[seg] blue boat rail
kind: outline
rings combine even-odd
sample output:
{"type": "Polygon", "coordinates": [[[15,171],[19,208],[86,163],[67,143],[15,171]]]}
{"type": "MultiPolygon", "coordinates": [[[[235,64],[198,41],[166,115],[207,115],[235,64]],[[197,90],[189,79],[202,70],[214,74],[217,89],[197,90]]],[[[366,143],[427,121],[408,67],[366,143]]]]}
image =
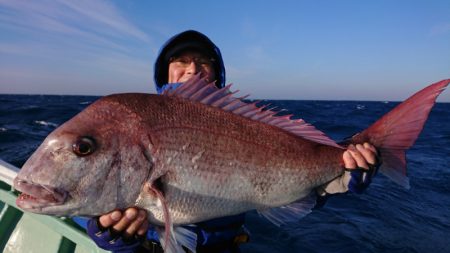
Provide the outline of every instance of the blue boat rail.
{"type": "Polygon", "coordinates": [[[15,202],[18,194],[13,188],[13,180],[20,169],[0,159],[0,252],[8,253],[39,252],[55,252],[62,253],[107,252],[97,247],[93,241],[89,238],[83,228],[82,228],[70,219],[54,217],[26,212],[17,207],[15,202]]]}

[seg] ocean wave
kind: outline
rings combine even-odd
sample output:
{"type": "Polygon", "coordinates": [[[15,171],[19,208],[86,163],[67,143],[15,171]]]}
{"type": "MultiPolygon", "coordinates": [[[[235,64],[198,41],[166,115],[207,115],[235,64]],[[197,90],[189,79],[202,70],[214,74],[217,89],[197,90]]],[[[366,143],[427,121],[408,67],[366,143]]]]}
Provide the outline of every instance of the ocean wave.
{"type": "Polygon", "coordinates": [[[50,122],[44,121],[40,121],[37,120],[33,122],[39,125],[45,126],[58,127],[58,124],[50,122]]]}
{"type": "Polygon", "coordinates": [[[0,127],[0,132],[6,132],[8,130],[6,128],[0,127]]]}

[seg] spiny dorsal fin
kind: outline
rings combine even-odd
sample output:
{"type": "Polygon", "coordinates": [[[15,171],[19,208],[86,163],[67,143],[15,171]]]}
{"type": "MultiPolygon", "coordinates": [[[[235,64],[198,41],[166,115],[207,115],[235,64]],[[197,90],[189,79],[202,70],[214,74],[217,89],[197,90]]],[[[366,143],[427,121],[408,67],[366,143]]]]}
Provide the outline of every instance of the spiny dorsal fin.
{"type": "Polygon", "coordinates": [[[165,90],[162,95],[179,97],[195,101],[225,110],[241,116],[275,126],[280,128],[297,136],[319,143],[331,146],[340,147],[339,145],[313,126],[300,119],[292,120],[291,115],[279,116],[275,115],[279,112],[272,110],[275,108],[266,109],[267,105],[259,107],[255,105],[259,102],[247,103],[242,100],[244,97],[239,98],[232,96],[238,91],[232,92],[230,90],[231,84],[219,90],[213,83],[208,83],[197,74],[192,78],[175,89],[165,90]]]}

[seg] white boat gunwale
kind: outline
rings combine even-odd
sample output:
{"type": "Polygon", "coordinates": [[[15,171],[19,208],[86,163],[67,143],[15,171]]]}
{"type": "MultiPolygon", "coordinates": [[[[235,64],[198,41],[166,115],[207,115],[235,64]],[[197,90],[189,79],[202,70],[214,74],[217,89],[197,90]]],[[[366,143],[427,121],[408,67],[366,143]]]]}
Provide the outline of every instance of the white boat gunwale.
{"type": "Polygon", "coordinates": [[[12,187],[14,179],[20,169],[0,159],[0,204],[2,204],[0,215],[0,231],[2,232],[0,238],[0,251],[3,251],[13,231],[19,220],[24,218],[25,216],[39,222],[42,226],[46,226],[61,236],[61,241],[52,243],[58,243],[58,252],[73,252],[78,245],[89,252],[96,252],[100,253],[109,252],[98,248],[94,242],[89,238],[85,231],[70,219],[42,215],[26,212],[17,207],[16,203],[17,193],[12,187]]]}

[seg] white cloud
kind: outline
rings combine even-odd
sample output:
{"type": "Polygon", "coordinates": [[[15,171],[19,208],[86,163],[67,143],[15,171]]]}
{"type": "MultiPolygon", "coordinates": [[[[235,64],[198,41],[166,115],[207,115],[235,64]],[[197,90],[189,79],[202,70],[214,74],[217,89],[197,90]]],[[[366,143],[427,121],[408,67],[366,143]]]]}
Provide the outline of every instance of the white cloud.
{"type": "Polygon", "coordinates": [[[105,1],[67,1],[63,0],[57,1],[8,1],[0,0],[0,7],[2,7],[0,14],[0,20],[3,26],[9,26],[10,28],[27,29],[28,32],[45,32],[57,35],[72,36],[73,39],[83,39],[88,42],[101,44],[110,47],[120,47],[118,42],[125,39],[147,44],[151,43],[152,39],[144,32],[130,22],[111,4],[105,1]]]}
{"type": "MultiPolygon", "coordinates": [[[[48,1],[10,1],[0,0],[0,33],[7,36],[0,36],[0,80],[9,87],[1,87],[11,92],[17,91],[23,93],[28,91],[33,93],[45,90],[50,93],[63,91],[64,87],[59,87],[64,82],[68,93],[77,93],[68,89],[76,89],[76,83],[83,85],[89,84],[88,88],[99,90],[99,86],[109,90],[114,89],[112,82],[116,81],[118,89],[127,82],[134,82],[143,86],[150,86],[151,78],[151,56],[158,49],[153,44],[153,39],[146,33],[127,19],[116,6],[107,1],[68,1],[64,0],[48,1]]],[[[100,92],[93,90],[96,95],[100,92]]]]}
{"type": "Polygon", "coordinates": [[[128,35],[132,36],[144,42],[150,42],[151,40],[149,36],[138,28],[125,19],[115,7],[108,2],[104,1],[97,1],[83,0],[73,1],[63,0],[57,1],[63,4],[76,12],[92,20],[105,25],[118,32],[121,34],[128,35]]]}

